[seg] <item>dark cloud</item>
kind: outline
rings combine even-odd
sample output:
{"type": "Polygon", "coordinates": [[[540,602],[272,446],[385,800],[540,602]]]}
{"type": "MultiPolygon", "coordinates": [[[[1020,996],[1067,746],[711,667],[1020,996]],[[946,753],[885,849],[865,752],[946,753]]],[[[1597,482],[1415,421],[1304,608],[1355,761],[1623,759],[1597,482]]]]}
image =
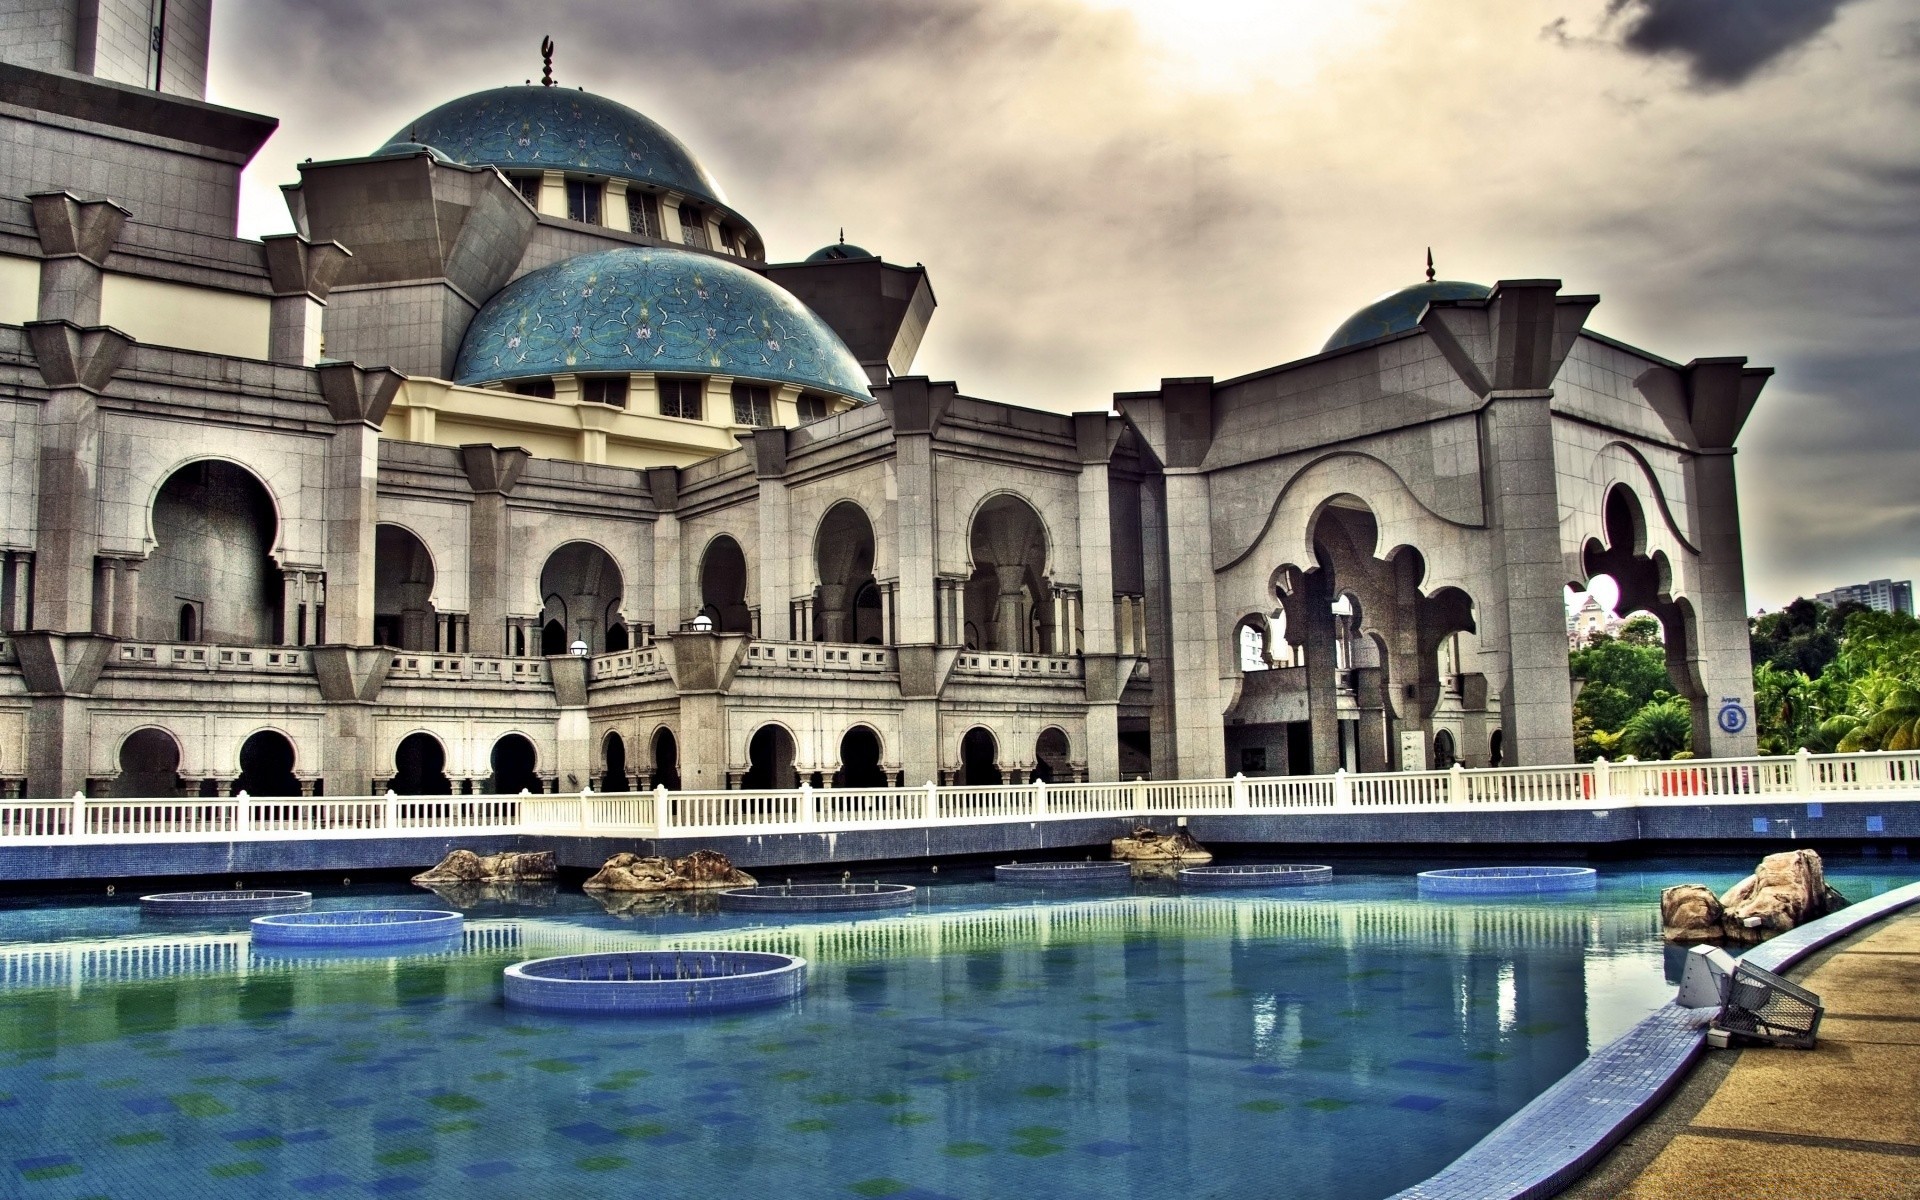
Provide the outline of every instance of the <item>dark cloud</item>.
{"type": "Polygon", "coordinates": [[[1706,89],[1740,85],[1764,68],[1805,45],[1832,23],[1839,9],[1851,0],[1609,0],[1609,17],[1626,17],[1620,44],[1642,55],[1676,57],[1686,62],[1693,84],[1706,89]]]}

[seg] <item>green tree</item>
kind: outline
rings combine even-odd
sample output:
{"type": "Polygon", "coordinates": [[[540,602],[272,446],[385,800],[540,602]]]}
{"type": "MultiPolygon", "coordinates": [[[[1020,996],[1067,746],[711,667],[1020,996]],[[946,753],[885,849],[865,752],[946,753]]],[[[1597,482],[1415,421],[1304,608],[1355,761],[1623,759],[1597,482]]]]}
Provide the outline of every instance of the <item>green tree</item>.
{"type": "Polygon", "coordinates": [[[1637,710],[1621,730],[1621,746],[1641,760],[1670,759],[1681,753],[1690,751],[1692,720],[1691,708],[1684,698],[1661,693],[1659,697],[1637,710]]]}
{"type": "Polygon", "coordinates": [[[1589,761],[1603,754],[1611,754],[1609,747],[1631,717],[1654,699],[1656,693],[1671,686],[1663,648],[1657,639],[1659,625],[1651,618],[1636,617],[1623,628],[1620,639],[1601,634],[1570,655],[1570,671],[1583,684],[1574,702],[1576,761],[1589,761]],[[1655,636],[1651,643],[1641,640],[1649,628],[1655,636]],[[1644,619],[1645,627],[1634,624],[1644,619]],[[1626,639],[1630,632],[1635,640],[1626,639]]]}
{"type": "Polygon", "coordinates": [[[1838,749],[1842,751],[1877,750],[1902,751],[1920,748],[1920,689],[1909,683],[1892,677],[1875,675],[1857,684],[1862,712],[1858,721],[1839,741],[1838,749]]]}

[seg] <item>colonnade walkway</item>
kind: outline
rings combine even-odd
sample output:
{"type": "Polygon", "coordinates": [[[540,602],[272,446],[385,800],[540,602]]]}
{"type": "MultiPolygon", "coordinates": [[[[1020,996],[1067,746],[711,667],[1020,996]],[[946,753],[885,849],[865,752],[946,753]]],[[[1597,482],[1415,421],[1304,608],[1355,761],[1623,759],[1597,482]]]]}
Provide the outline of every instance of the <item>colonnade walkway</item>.
{"type": "Polygon", "coordinates": [[[1766,1048],[1708,1052],[1686,1083],[1653,1115],[1562,1197],[1580,1200],[1733,1200],[1737,1198],[1792,1198],[1796,1200],[1873,1200],[1920,1197],[1920,909],[1913,909],[1870,927],[1788,974],[1821,997],[1825,1012],[1814,1051],[1766,1048]]]}

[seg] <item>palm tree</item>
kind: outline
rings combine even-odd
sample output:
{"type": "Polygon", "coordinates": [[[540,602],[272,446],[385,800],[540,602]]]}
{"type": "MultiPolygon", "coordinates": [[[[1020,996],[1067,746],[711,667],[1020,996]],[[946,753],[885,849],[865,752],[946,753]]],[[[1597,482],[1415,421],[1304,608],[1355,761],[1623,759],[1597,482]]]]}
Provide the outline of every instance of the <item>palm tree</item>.
{"type": "Polygon", "coordinates": [[[1881,750],[1898,751],[1920,748],[1920,689],[1909,683],[1888,679],[1883,676],[1870,676],[1857,686],[1866,716],[1839,740],[1838,749],[1844,752],[1863,750],[1881,750]]]}
{"type": "Polygon", "coordinates": [[[1621,745],[1641,760],[1668,759],[1689,748],[1692,729],[1692,710],[1684,698],[1658,693],[1654,701],[1643,706],[1630,717],[1621,731],[1621,745]]]}

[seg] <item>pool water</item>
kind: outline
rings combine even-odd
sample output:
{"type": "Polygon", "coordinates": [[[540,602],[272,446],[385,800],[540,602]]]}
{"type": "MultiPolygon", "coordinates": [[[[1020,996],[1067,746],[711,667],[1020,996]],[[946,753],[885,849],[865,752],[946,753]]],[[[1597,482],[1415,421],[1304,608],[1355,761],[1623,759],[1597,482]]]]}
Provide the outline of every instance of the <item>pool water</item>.
{"type": "MultiPolygon", "coordinates": [[[[397,887],[315,888],[314,908],[466,907],[463,939],[416,952],[279,952],[247,945],[245,918],[143,919],[133,898],[0,900],[0,1194],[8,1197],[513,1196],[598,1197],[625,1193],[870,1198],[1385,1196],[1436,1171],[1583,1058],[1671,997],[1674,965],[1658,939],[1658,889],[1689,879],[1724,888],[1751,869],[1752,858],[1603,864],[1597,893],[1539,899],[1433,901],[1416,896],[1416,862],[1340,867],[1329,885],[1193,895],[1169,884],[1043,889],[996,886],[986,871],[881,875],[924,889],[913,909],[858,918],[736,914],[701,901],[613,913],[577,890],[448,895],[397,887]],[[718,1018],[574,1019],[509,1012],[501,1002],[501,969],[515,961],[560,953],[705,945],[801,954],[811,961],[807,995],[787,1006],[718,1018]]],[[[1829,862],[1833,883],[1856,900],[1920,876],[1904,859],[1829,862]]]]}

